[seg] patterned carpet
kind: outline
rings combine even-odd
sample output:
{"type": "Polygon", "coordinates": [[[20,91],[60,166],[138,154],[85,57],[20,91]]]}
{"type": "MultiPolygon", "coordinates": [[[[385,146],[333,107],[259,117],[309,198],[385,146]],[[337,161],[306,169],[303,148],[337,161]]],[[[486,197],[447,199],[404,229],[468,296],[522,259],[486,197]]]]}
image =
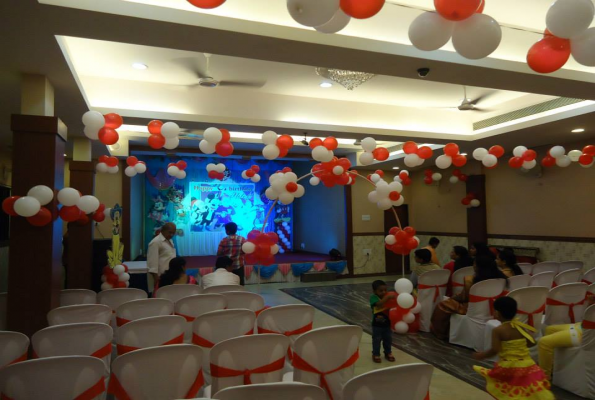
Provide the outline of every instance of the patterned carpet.
{"type": "MultiPolygon", "coordinates": [[[[280,289],[286,293],[304,302],[309,304],[334,317],[349,324],[361,326],[365,331],[371,335],[369,298],[372,289],[370,284],[347,284],[342,285],[280,289]]],[[[473,351],[469,349],[449,344],[439,340],[429,333],[418,333],[420,334],[404,335],[393,334],[393,346],[407,353],[481,389],[485,389],[485,380],[472,369],[473,365],[481,365],[490,368],[493,364],[475,361],[471,356],[473,351]]],[[[558,400],[579,400],[583,398],[558,388],[552,390],[558,400]]],[[[394,283],[387,282],[390,288],[394,283]]]]}

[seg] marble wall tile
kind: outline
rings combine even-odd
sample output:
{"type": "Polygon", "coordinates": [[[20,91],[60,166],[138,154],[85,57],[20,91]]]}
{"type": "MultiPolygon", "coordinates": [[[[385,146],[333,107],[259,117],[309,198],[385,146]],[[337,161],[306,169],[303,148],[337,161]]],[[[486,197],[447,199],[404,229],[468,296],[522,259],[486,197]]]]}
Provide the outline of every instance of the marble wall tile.
{"type": "Polygon", "coordinates": [[[356,275],[376,273],[385,273],[386,269],[385,255],[384,240],[384,236],[353,236],[354,262],[354,274],[356,275]],[[363,251],[365,249],[370,249],[371,253],[369,261],[363,251]]]}

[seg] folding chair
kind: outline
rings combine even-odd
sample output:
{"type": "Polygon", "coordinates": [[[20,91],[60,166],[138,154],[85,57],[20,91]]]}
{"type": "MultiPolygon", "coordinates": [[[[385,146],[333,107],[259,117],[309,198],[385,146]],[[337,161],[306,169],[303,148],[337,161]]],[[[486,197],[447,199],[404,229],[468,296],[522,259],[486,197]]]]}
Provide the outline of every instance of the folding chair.
{"type": "Polygon", "coordinates": [[[527,263],[518,263],[518,265],[521,269],[525,275],[532,275],[533,264],[527,263]]]}
{"type": "Polygon", "coordinates": [[[282,383],[274,383],[256,384],[244,386],[231,387],[219,391],[216,395],[217,400],[327,400],[326,393],[322,389],[317,386],[293,382],[284,382],[282,383]]]}
{"type": "Polygon", "coordinates": [[[584,273],[584,274],[581,281],[589,285],[595,283],[595,268],[593,268],[584,273]]]}
{"type": "Polygon", "coordinates": [[[9,331],[0,331],[0,368],[13,364],[27,360],[30,341],[28,337],[22,333],[9,331]]]}
{"type": "Polygon", "coordinates": [[[559,265],[559,273],[569,270],[578,269],[582,272],[584,266],[584,262],[579,260],[571,260],[573,261],[568,261],[560,262],[559,265]]]}
{"type": "Polygon", "coordinates": [[[162,298],[156,299],[149,299],[135,300],[124,303],[116,309],[116,322],[117,328],[132,321],[144,318],[168,315],[172,315],[174,312],[174,303],[167,299],[162,298]]]}
{"type": "Polygon", "coordinates": [[[560,268],[560,264],[559,262],[551,261],[545,261],[533,265],[532,274],[535,275],[544,272],[553,272],[556,274],[558,273],[560,268]]]}
{"type": "Polygon", "coordinates": [[[542,331],[547,326],[551,325],[570,324],[581,322],[583,318],[585,307],[585,302],[588,286],[584,283],[568,283],[556,287],[550,290],[546,303],[546,308],[542,331]]]}
{"type": "Polygon", "coordinates": [[[85,304],[97,304],[97,294],[93,291],[85,289],[65,289],[60,291],[60,305],[61,307],[65,306],[85,304]]]}
{"type": "Polygon", "coordinates": [[[556,273],[551,271],[547,272],[542,272],[534,275],[530,278],[529,282],[529,286],[534,287],[538,286],[550,288],[552,287],[553,283],[556,273]]]}
{"type": "Polygon", "coordinates": [[[225,292],[221,294],[226,297],[227,301],[227,305],[228,309],[240,308],[243,309],[248,309],[256,313],[257,317],[260,312],[264,310],[265,308],[264,298],[262,296],[255,293],[247,292],[243,292],[225,292]]]}
{"type": "Polygon", "coordinates": [[[184,343],[191,343],[192,333],[192,325],[194,320],[199,316],[212,311],[222,310],[227,308],[227,300],[222,294],[200,294],[186,297],[176,302],[174,306],[175,314],[184,317],[186,322],[184,343]]]}
{"type": "Polygon", "coordinates": [[[164,346],[183,343],[185,322],[182,317],[169,315],[141,319],[130,322],[120,327],[117,332],[116,337],[116,344],[118,356],[143,348],[158,346],[164,346]]]}
{"type": "Polygon", "coordinates": [[[198,285],[192,284],[183,284],[179,285],[170,285],[159,288],[156,292],[155,298],[160,298],[167,299],[175,303],[176,302],[186,297],[202,293],[202,289],[198,285]]]}
{"type": "Polygon", "coordinates": [[[88,305],[78,305],[55,308],[49,312],[47,317],[50,326],[76,323],[95,322],[109,324],[112,317],[112,311],[108,306],[99,304],[90,304],[88,305]]]}
{"type": "Polygon", "coordinates": [[[442,300],[446,293],[447,285],[450,278],[450,271],[443,269],[426,272],[418,278],[418,294],[417,299],[421,306],[420,317],[420,330],[426,332],[430,332],[431,319],[434,309],[438,303],[442,300]]]}
{"type": "Polygon", "coordinates": [[[218,294],[233,291],[247,291],[247,290],[244,286],[238,285],[215,285],[217,286],[212,286],[204,289],[202,294],[218,294]]]}
{"type": "Polygon", "coordinates": [[[458,294],[462,292],[464,288],[464,279],[466,276],[470,276],[474,275],[474,267],[466,267],[458,270],[453,273],[452,278],[452,286],[453,296],[458,294]]]}
{"type": "Polygon", "coordinates": [[[518,276],[513,276],[508,278],[507,281],[507,286],[506,291],[510,292],[517,289],[528,287],[531,277],[530,275],[516,275],[518,276]]]}
{"type": "Polygon", "coordinates": [[[129,301],[144,299],[148,297],[147,293],[139,289],[131,288],[117,288],[101,291],[97,296],[97,303],[107,305],[112,310],[113,314],[111,325],[114,329],[117,327],[115,313],[119,306],[129,301]]]}
{"type": "Polygon", "coordinates": [[[573,270],[568,270],[559,273],[555,276],[553,286],[555,287],[563,284],[570,283],[580,282],[582,274],[582,271],[579,269],[571,269],[573,270]]]}

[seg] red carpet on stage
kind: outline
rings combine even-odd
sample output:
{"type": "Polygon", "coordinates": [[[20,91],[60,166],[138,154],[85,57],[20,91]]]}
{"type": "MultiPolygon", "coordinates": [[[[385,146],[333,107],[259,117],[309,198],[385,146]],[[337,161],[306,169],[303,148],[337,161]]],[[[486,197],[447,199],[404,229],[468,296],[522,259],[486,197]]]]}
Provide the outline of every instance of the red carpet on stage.
{"type": "MultiPolygon", "coordinates": [[[[329,255],[316,253],[302,252],[297,253],[277,254],[275,257],[275,263],[281,264],[290,263],[288,264],[310,262],[325,262],[333,260],[329,255]]],[[[187,269],[194,269],[210,267],[214,267],[216,262],[217,256],[189,256],[185,258],[187,263],[186,266],[187,269]]]]}

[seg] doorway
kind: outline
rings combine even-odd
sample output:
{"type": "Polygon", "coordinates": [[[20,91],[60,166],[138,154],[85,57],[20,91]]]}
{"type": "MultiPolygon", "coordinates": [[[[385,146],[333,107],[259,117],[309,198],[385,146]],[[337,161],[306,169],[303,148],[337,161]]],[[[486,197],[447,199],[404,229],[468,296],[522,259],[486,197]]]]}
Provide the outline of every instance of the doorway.
{"type": "MultiPolygon", "coordinates": [[[[402,262],[403,257],[402,255],[398,255],[389,250],[385,249],[385,263],[386,261],[385,269],[387,274],[402,274],[402,262]]],[[[397,207],[393,207],[400,221],[403,228],[409,226],[409,220],[408,205],[405,204],[397,207]]],[[[391,209],[390,209],[385,211],[384,216],[384,231],[386,235],[392,227],[399,226],[391,209]]],[[[407,275],[410,271],[410,257],[405,255],[405,274],[407,275]]]]}

